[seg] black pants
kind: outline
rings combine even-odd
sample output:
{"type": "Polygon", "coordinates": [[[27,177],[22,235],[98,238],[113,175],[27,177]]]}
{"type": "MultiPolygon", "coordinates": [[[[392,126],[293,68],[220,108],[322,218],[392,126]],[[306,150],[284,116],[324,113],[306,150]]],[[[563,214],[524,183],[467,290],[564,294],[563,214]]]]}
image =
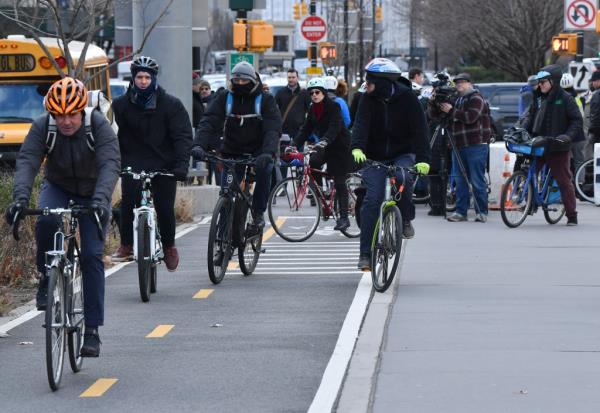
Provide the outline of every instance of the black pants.
{"type": "MultiPolygon", "coordinates": [[[[176,192],[176,181],[169,177],[157,176],[152,181],[152,192],[155,210],[156,210],[163,248],[167,248],[173,246],[175,242],[175,230],[176,224],[174,207],[176,192]]],[[[133,220],[134,218],[133,209],[139,206],[141,199],[141,181],[134,181],[129,175],[122,178],[121,187],[122,187],[121,218],[120,223],[121,245],[128,246],[133,245],[133,220]]]]}
{"type": "MultiPolygon", "coordinates": [[[[336,197],[339,207],[341,217],[347,218],[348,216],[349,200],[346,185],[347,174],[340,175],[333,175],[334,185],[336,193],[336,197]]],[[[310,167],[314,169],[322,169],[323,166],[327,161],[326,157],[318,153],[312,155],[310,162],[310,167]]],[[[316,177],[315,181],[323,187],[323,180],[316,177]]]]}

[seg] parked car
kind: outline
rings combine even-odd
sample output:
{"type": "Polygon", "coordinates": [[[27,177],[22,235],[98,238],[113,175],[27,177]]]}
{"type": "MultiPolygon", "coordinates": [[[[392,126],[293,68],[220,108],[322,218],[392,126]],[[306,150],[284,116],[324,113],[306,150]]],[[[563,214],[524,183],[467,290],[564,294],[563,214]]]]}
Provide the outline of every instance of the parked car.
{"type": "Polygon", "coordinates": [[[499,83],[481,83],[474,85],[489,103],[492,120],[492,126],[496,140],[501,140],[506,130],[515,125],[519,118],[518,109],[518,105],[520,94],[520,89],[527,83],[515,82],[501,82],[499,83]]]}
{"type": "Polygon", "coordinates": [[[128,81],[112,78],[110,80],[110,84],[111,96],[112,100],[126,93],[130,82],[128,81]]]}

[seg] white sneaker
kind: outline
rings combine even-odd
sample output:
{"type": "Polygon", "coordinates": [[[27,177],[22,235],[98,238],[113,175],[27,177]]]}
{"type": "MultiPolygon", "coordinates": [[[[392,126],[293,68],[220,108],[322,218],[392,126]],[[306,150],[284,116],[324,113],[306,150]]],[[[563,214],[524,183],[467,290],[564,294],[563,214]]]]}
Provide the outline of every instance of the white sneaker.
{"type": "Polygon", "coordinates": [[[486,214],[478,213],[476,216],[475,220],[476,222],[480,222],[484,223],[487,222],[487,216],[486,214]]]}

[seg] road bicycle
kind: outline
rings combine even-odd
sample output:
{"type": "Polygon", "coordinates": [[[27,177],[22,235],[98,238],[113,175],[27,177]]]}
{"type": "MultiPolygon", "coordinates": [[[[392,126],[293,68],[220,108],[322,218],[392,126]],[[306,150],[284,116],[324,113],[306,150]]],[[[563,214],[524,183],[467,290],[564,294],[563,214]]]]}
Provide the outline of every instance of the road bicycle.
{"type": "MultiPolygon", "coordinates": [[[[291,176],[278,183],[272,190],[269,196],[268,207],[268,214],[270,222],[275,232],[283,239],[290,242],[301,242],[310,238],[316,231],[321,220],[339,219],[340,213],[332,177],[322,170],[311,168],[309,163],[311,154],[314,152],[310,146],[306,145],[304,152],[295,152],[288,154],[285,159],[290,167],[291,176]],[[326,185],[325,190],[321,184],[324,180],[326,185]]],[[[346,186],[348,194],[348,216],[351,226],[341,231],[347,238],[355,238],[360,236],[360,226],[357,220],[357,197],[363,182],[359,173],[348,174],[346,181],[346,186]]]]}
{"type": "Polygon", "coordinates": [[[137,263],[140,297],[143,302],[149,302],[151,293],[156,293],[157,289],[157,269],[158,265],[164,258],[164,252],[161,241],[158,222],[152,194],[152,179],[158,176],[174,178],[174,174],[157,171],[153,172],[133,172],[131,167],[127,167],[121,172],[121,176],[129,176],[135,181],[141,181],[141,199],[138,207],[133,210],[134,215],[133,226],[133,249],[134,259],[137,263]]]}
{"type": "MultiPolygon", "coordinates": [[[[579,194],[580,199],[589,202],[594,203],[594,188],[595,184],[594,165],[594,160],[593,158],[584,162],[577,170],[574,178],[575,186],[578,196],[579,194]]],[[[600,167],[600,164],[596,166],[596,167],[600,167]]]]}
{"type": "Polygon", "coordinates": [[[541,207],[544,213],[544,217],[549,224],[557,224],[565,214],[565,209],[562,203],[560,191],[557,183],[553,177],[550,169],[546,164],[538,172],[537,158],[544,155],[544,147],[532,148],[531,144],[523,143],[519,144],[506,141],[506,146],[508,151],[523,155],[524,159],[520,170],[515,171],[503,186],[501,194],[500,209],[502,220],[509,228],[515,228],[521,225],[529,215],[533,215],[541,207]]]}
{"type": "Polygon", "coordinates": [[[255,159],[248,155],[244,155],[239,159],[226,159],[213,154],[207,154],[206,159],[211,162],[220,162],[225,170],[224,179],[226,184],[223,185],[213,212],[209,231],[207,255],[208,271],[211,282],[217,285],[221,282],[227,270],[231,258],[237,248],[239,267],[244,275],[249,276],[254,272],[260,256],[262,252],[263,228],[255,225],[252,216],[252,188],[254,183],[255,173],[253,168],[255,159]]]}
{"type": "Polygon", "coordinates": [[[67,208],[24,209],[15,219],[13,225],[13,236],[18,242],[19,238],[19,221],[26,216],[48,216],[53,215],[58,217],[56,231],[54,235],[54,249],[45,253],[45,265],[48,282],[47,302],[44,325],[45,331],[46,363],[47,375],[50,388],[55,392],[59,387],[63,370],[65,347],[67,347],[69,360],[72,371],[77,374],[82,368],[83,359],[80,353],[83,343],[85,323],[84,318],[84,303],[83,284],[80,261],[80,250],[77,238],[78,219],[85,215],[90,215],[94,219],[97,229],[99,238],[103,239],[102,226],[98,216],[90,209],[70,201],[67,208]],[[68,220],[68,229],[65,229],[65,219],[68,220]]]}

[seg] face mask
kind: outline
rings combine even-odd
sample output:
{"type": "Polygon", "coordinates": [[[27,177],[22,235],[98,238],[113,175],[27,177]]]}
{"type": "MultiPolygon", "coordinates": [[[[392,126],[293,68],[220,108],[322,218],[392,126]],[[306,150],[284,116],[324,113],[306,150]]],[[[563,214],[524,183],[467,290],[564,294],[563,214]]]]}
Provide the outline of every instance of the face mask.
{"type": "Polygon", "coordinates": [[[250,82],[249,83],[244,85],[232,83],[232,90],[234,94],[250,94],[256,86],[250,82]]]}

